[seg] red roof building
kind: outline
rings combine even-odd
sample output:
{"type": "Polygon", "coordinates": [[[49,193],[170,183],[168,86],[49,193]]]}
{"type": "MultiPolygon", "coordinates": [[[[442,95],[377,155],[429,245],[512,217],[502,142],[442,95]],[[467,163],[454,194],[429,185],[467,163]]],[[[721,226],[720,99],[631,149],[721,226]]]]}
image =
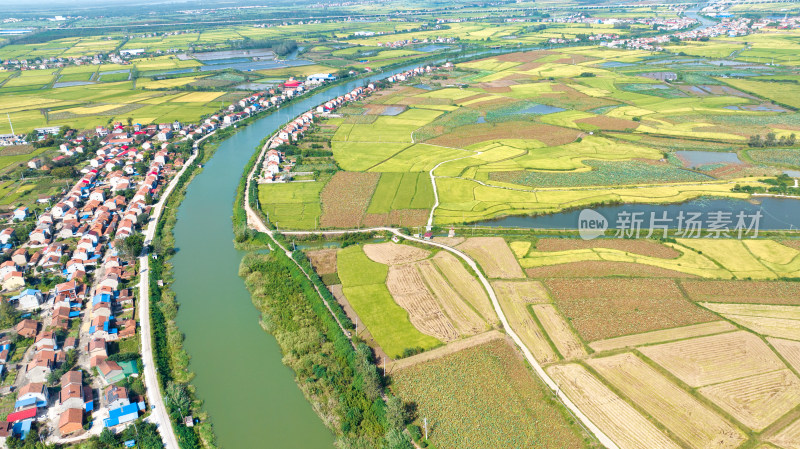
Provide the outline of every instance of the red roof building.
{"type": "Polygon", "coordinates": [[[9,414],[7,418],[7,422],[14,422],[32,418],[36,417],[37,411],[37,407],[33,407],[28,409],[16,412],[9,414]]]}

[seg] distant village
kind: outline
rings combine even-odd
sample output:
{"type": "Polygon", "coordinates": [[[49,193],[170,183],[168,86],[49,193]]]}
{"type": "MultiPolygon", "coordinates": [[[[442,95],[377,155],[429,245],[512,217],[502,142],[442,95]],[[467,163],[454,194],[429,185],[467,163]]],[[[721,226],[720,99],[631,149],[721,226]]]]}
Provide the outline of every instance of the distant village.
{"type": "MultiPolygon", "coordinates": [[[[50,441],[58,443],[99,434],[103,427],[118,431],[147,411],[146,398],[129,388],[139,380],[141,365],[137,363],[137,326],[134,288],[138,282],[134,252],[142,250],[142,229],[150,220],[151,208],[184,165],[196,141],[268,109],[275,108],[314,87],[337,78],[327,74],[310,75],[304,83],[291,78],[277,88],[247,96],[197,124],[171,123],[100,126],[79,136],[72,129],[65,133],[57,158],[70,158],[88,151],[87,141],[99,142],[98,148],[79,171],[82,177],[59,199],[43,198],[39,213],[24,206],[15,210],[0,234],[0,248],[4,262],[0,266],[3,302],[20,321],[0,337],[0,399],[13,398],[13,410],[0,425],[0,444],[11,434],[24,438],[36,422],[52,429],[50,441]],[[130,352],[121,351],[122,346],[132,348],[130,352]]],[[[44,169],[51,161],[35,159],[28,163],[29,168],[44,169]]],[[[61,133],[57,128],[40,130],[43,135],[61,133]]]]}
{"type": "MultiPolygon", "coordinates": [[[[291,182],[292,175],[299,174],[291,172],[295,167],[294,161],[286,158],[286,154],[280,151],[283,146],[296,144],[311,127],[316,117],[329,117],[335,110],[344,105],[364,98],[377,90],[375,83],[370,83],[365,87],[358,87],[347,93],[332,99],[300,115],[288,123],[267,141],[265,145],[265,152],[261,161],[261,169],[258,183],[291,182]]],[[[441,68],[429,66],[419,67],[387,77],[386,82],[391,83],[402,82],[417,76],[432,72],[441,68]]],[[[284,84],[298,88],[302,88],[302,83],[293,79],[284,84]]],[[[319,75],[308,76],[308,82],[317,82],[319,75]]],[[[452,67],[452,63],[446,63],[443,67],[448,68],[452,67]]]]}

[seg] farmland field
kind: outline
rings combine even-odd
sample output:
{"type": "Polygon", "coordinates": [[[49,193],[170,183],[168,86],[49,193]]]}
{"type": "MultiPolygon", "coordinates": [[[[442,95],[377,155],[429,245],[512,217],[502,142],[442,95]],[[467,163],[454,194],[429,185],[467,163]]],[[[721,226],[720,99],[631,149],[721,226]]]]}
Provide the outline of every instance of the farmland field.
{"type": "Polygon", "coordinates": [[[337,254],[337,264],[339,276],[342,281],[344,294],[382,348],[390,357],[399,357],[405,349],[419,347],[427,350],[440,344],[440,340],[422,333],[414,327],[409,319],[408,312],[396,303],[386,286],[388,267],[370,260],[359,246],[353,246],[340,250],[337,254]]]}
{"type": "Polygon", "coordinates": [[[580,365],[572,364],[556,365],[548,368],[548,372],[560,387],[581,409],[593,422],[621,447],[629,448],[652,449],[660,448],[667,449],[680,447],[635,409],[620,398],[607,387],[580,365]]]}
{"type": "Polygon", "coordinates": [[[431,442],[439,448],[490,447],[535,447],[545,449],[591,447],[554,400],[506,341],[501,339],[410,367],[393,374],[393,391],[404,400],[416,404],[418,417],[427,417],[432,430],[429,436],[431,442]]]}
{"type": "Polygon", "coordinates": [[[545,282],[553,296],[554,302],[583,339],[590,342],[626,335],[699,323],[714,321],[716,316],[685,300],[681,292],[673,281],[658,279],[578,279],[574,280],[552,279],[545,282]]]}
{"type": "Polygon", "coordinates": [[[692,448],[735,448],[747,438],[743,432],[724,419],[707,406],[684,391],[661,374],[631,353],[602,358],[592,359],[588,364],[620,390],[636,404],[641,407],[692,448]]]}

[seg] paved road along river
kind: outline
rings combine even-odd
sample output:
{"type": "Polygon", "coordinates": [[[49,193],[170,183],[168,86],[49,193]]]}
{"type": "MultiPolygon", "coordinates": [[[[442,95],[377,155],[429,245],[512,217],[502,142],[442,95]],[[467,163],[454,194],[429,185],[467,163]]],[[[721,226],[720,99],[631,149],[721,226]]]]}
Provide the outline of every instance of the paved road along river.
{"type": "MultiPolygon", "coordinates": [[[[260,119],[220,144],[216,154],[189,186],[185,199],[179,208],[175,234],[177,253],[173,259],[175,279],[173,288],[181,305],[177,318],[178,327],[186,334],[185,347],[192,358],[190,368],[197,375],[193,382],[211,417],[221,448],[296,448],[311,449],[332,447],[334,437],[324,426],[295,384],[292,372],[281,363],[281,353],[274,338],[262,330],[258,322],[259,316],[237,271],[243,253],[233,249],[233,233],[231,219],[235,191],[245,165],[261,140],[287,121],[332,97],[340,95],[367,81],[359,79],[309,96],[260,119]]],[[[383,78],[395,72],[384,72],[373,79],[383,78]]]]}

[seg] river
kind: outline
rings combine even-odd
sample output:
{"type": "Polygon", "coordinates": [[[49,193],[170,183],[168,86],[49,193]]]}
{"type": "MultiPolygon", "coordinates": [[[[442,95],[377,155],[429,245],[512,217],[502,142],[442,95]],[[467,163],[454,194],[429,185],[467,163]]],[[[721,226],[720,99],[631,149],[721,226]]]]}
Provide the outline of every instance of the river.
{"type": "MultiPolygon", "coordinates": [[[[191,358],[190,368],[196,375],[193,383],[212,420],[220,448],[296,448],[311,449],[332,447],[334,437],[317,416],[294,382],[293,372],[282,364],[280,349],[275,339],[259,327],[259,315],[238,273],[238,266],[245,252],[234,250],[231,216],[236,189],[244,168],[259,142],[289,120],[334,96],[341,95],[367,82],[363,79],[336,86],[284,107],[256,121],[220,144],[216,153],[191,183],[179,208],[174,233],[177,252],[173,259],[175,281],[172,286],[181,305],[177,318],[178,327],[186,336],[184,345],[191,358]]],[[[404,67],[372,76],[371,80],[376,80],[410,68],[404,67]]]]}

